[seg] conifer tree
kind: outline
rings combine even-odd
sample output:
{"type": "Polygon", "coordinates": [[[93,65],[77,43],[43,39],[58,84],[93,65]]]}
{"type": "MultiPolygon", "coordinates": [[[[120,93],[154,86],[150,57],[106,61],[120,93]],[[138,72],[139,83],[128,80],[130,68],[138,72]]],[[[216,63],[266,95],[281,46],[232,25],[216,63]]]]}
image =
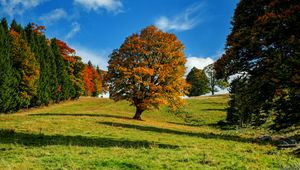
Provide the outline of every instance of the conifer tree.
{"type": "Polygon", "coordinates": [[[18,103],[18,95],[16,91],[17,87],[17,81],[15,73],[14,75],[14,70],[12,66],[12,62],[10,56],[10,44],[9,40],[8,31],[7,21],[3,18],[1,21],[0,30],[0,82],[0,113],[4,113],[14,111],[16,111],[16,107],[18,103]]]}
{"type": "Polygon", "coordinates": [[[55,88],[56,84],[50,84],[50,81],[54,81],[54,83],[56,79],[56,75],[52,73],[56,71],[55,67],[55,63],[51,62],[51,59],[54,58],[51,49],[47,43],[47,41],[44,35],[37,31],[38,27],[34,24],[29,23],[25,29],[25,31],[28,43],[30,46],[36,57],[36,58],[40,65],[40,74],[38,82],[38,86],[37,95],[32,98],[31,104],[32,106],[47,105],[51,100],[51,88],[55,88]]]}
{"type": "Polygon", "coordinates": [[[11,47],[10,56],[12,60],[14,69],[17,71],[18,75],[19,86],[18,87],[18,93],[20,100],[20,102],[18,108],[21,108],[28,107],[33,96],[35,96],[37,92],[37,81],[39,77],[39,64],[27,43],[23,38],[20,33],[19,33],[15,31],[14,30],[12,26],[9,32],[11,47]]]}
{"type": "Polygon", "coordinates": [[[72,91],[75,92],[75,90],[73,86],[72,85],[69,75],[68,75],[66,67],[67,67],[65,64],[64,59],[61,53],[60,48],[57,44],[57,40],[56,39],[52,39],[51,42],[51,46],[54,57],[55,55],[55,59],[57,70],[57,76],[58,82],[57,95],[55,101],[58,102],[63,101],[61,100],[66,100],[71,98],[72,91]]]}

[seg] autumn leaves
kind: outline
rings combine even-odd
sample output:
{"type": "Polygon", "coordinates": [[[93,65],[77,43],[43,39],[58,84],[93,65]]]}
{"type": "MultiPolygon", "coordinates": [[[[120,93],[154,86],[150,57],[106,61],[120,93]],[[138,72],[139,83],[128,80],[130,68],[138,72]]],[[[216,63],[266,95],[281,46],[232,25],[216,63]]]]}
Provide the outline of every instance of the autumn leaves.
{"type": "Polygon", "coordinates": [[[183,77],[185,70],[185,59],[183,51],[184,47],[182,43],[178,40],[174,34],[165,33],[153,26],[151,26],[144,29],[138,34],[134,34],[126,39],[119,49],[115,50],[111,55],[109,62],[107,78],[108,78],[111,98],[116,101],[123,100],[127,100],[136,106],[136,113],[133,119],[141,119],[141,115],[143,111],[156,108],[157,109],[163,104],[175,109],[182,105],[183,101],[180,97],[185,95],[188,85],[183,77]]]}

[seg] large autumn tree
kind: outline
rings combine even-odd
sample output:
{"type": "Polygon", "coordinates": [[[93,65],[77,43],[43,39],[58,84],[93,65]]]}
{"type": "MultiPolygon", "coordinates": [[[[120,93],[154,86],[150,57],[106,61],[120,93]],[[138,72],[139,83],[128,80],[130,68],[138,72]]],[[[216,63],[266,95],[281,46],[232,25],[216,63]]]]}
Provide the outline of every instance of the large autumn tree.
{"type": "Polygon", "coordinates": [[[171,109],[175,109],[184,103],[180,96],[184,96],[186,92],[187,84],[183,77],[185,70],[185,66],[186,60],[184,56],[184,45],[178,40],[174,34],[166,33],[153,26],[149,26],[141,31],[140,34],[134,34],[128,37],[119,49],[115,50],[110,57],[107,76],[109,83],[110,96],[114,101],[126,100],[136,107],[136,112],[133,119],[141,120],[141,114],[146,110],[155,108],[158,109],[160,104],[168,105],[171,109]]]}
{"type": "Polygon", "coordinates": [[[226,52],[215,64],[216,73],[219,78],[228,76],[239,73],[240,77],[232,84],[230,106],[228,114],[228,120],[235,123],[240,122],[240,124],[247,123],[251,123],[260,124],[265,122],[268,117],[272,115],[275,119],[275,123],[274,127],[278,129],[296,124],[300,124],[300,111],[299,107],[300,99],[300,7],[300,1],[294,0],[270,0],[266,1],[256,0],[241,0],[236,8],[232,23],[233,27],[231,32],[227,39],[226,52]],[[245,120],[239,120],[241,116],[245,120]]]}

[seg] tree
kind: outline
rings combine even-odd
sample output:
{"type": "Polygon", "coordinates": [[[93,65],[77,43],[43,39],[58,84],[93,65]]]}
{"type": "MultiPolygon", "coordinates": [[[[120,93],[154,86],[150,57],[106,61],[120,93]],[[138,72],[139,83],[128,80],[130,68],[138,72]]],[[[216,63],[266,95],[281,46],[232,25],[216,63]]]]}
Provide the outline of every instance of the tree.
{"type": "Polygon", "coordinates": [[[40,65],[40,75],[38,81],[38,85],[37,94],[32,98],[31,102],[31,106],[33,106],[48,105],[54,97],[58,86],[56,67],[55,59],[50,46],[48,43],[48,41],[42,31],[46,29],[42,26],[38,26],[32,23],[29,23],[25,28],[25,32],[27,39],[28,44],[29,44],[32,51],[34,53],[37,60],[40,65]]]}
{"type": "MultiPolygon", "coordinates": [[[[243,82],[247,88],[243,89],[249,94],[249,99],[244,101],[241,105],[248,105],[247,110],[250,114],[248,122],[257,122],[257,118],[266,117],[274,115],[276,129],[299,124],[299,120],[300,86],[300,33],[300,2],[293,0],[278,1],[278,0],[263,1],[255,0],[241,0],[236,8],[232,23],[233,27],[231,32],[227,39],[226,49],[225,53],[215,64],[217,78],[225,77],[235,74],[241,74],[242,80],[239,82],[243,82]]],[[[230,96],[235,97],[235,92],[230,96]]],[[[239,110],[239,106],[234,106],[239,110]]]]}
{"type": "Polygon", "coordinates": [[[188,74],[186,80],[191,86],[188,96],[199,96],[205,94],[209,92],[209,82],[207,77],[204,72],[200,69],[198,69],[195,67],[194,66],[188,74]]]}
{"type": "Polygon", "coordinates": [[[185,70],[185,64],[186,60],[183,51],[184,47],[182,43],[178,40],[174,34],[165,33],[153,26],[149,26],[141,31],[140,34],[134,34],[128,37],[119,49],[115,50],[110,56],[107,76],[109,85],[110,96],[114,101],[126,100],[136,107],[136,112],[133,119],[141,120],[141,115],[145,110],[154,109],[154,108],[159,109],[160,104],[168,105],[171,109],[175,109],[184,103],[181,97],[185,95],[187,86],[188,86],[183,77],[185,70]]]}
{"type": "Polygon", "coordinates": [[[72,85],[72,83],[68,74],[67,69],[67,64],[66,66],[64,55],[65,53],[61,52],[65,50],[65,47],[61,45],[60,41],[56,39],[52,39],[51,42],[51,46],[53,54],[55,57],[56,67],[58,68],[57,70],[57,74],[58,86],[56,90],[56,94],[55,101],[58,102],[72,98],[71,97],[73,91],[75,94],[75,89],[72,85]]]}
{"type": "Polygon", "coordinates": [[[82,73],[84,84],[84,88],[85,92],[84,95],[87,96],[92,96],[92,95],[95,90],[95,82],[92,80],[94,80],[94,76],[93,73],[94,75],[93,67],[90,61],[89,64],[85,65],[85,66],[82,73]]]}
{"type": "Polygon", "coordinates": [[[92,96],[96,97],[99,96],[99,95],[102,91],[102,78],[101,76],[99,67],[97,65],[96,70],[94,67],[93,70],[93,77],[94,87],[94,91],[92,95],[92,96]]]}
{"type": "Polygon", "coordinates": [[[71,77],[72,84],[75,89],[75,96],[72,96],[73,99],[76,99],[83,94],[84,90],[84,83],[83,79],[82,74],[84,68],[84,64],[80,56],[74,56],[74,58],[75,62],[70,63],[69,70],[69,74],[71,77]]]}
{"type": "Polygon", "coordinates": [[[100,68],[99,70],[98,66],[96,70],[90,61],[88,61],[88,65],[87,63],[84,68],[82,73],[84,84],[84,95],[88,96],[92,96],[97,97],[102,91],[102,78],[99,72],[100,72],[100,68]]]}
{"type": "Polygon", "coordinates": [[[217,79],[216,76],[216,72],[214,68],[214,64],[209,64],[211,65],[206,66],[203,70],[206,75],[208,79],[209,85],[209,90],[213,96],[215,92],[218,92],[218,88],[216,87],[219,87],[221,89],[226,89],[224,88],[228,87],[228,82],[226,80],[222,79],[217,79]]]}
{"type": "Polygon", "coordinates": [[[35,96],[37,92],[37,81],[39,77],[40,71],[39,64],[27,43],[23,38],[21,34],[15,31],[11,27],[11,30],[9,31],[11,47],[11,54],[10,54],[13,64],[13,66],[17,72],[19,85],[17,91],[18,91],[18,95],[20,99],[19,105],[16,107],[21,108],[28,107],[33,96],[35,96]]]}
{"type": "Polygon", "coordinates": [[[17,78],[15,73],[14,72],[13,65],[12,61],[10,57],[10,44],[9,40],[8,31],[7,21],[4,19],[1,20],[0,31],[0,83],[0,112],[3,113],[9,112],[11,111],[15,111],[18,103],[18,95],[16,91],[17,85],[17,78]]]}

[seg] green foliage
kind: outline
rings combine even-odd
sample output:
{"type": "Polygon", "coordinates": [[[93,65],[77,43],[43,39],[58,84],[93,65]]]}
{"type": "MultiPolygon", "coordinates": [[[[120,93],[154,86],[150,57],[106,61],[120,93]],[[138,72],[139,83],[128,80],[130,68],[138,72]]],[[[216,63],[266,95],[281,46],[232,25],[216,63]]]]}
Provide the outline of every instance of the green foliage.
{"type": "Polygon", "coordinates": [[[5,19],[2,19],[0,27],[0,81],[0,112],[4,113],[12,111],[15,111],[17,105],[18,97],[16,90],[17,84],[17,80],[16,75],[12,66],[13,65],[12,61],[10,57],[10,46],[8,34],[8,29],[7,24],[5,19]]]}
{"type": "MultiPolygon", "coordinates": [[[[38,26],[32,23],[28,24],[24,29],[14,19],[9,27],[5,18],[2,18],[0,26],[0,78],[0,113],[14,112],[20,109],[48,104],[54,102],[59,102],[65,100],[78,98],[82,94],[83,88],[83,83],[82,72],[84,64],[82,62],[80,57],[71,55],[60,49],[55,39],[49,41],[44,34],[45,26],[38,26]]],[[[75,50],[68,48],[69,52],[75,53],[75,50]]],[[[66,44],[60,41],[62,46],[63,49],[66,45],[66,44]]]]}
{"type": "Polygon", "coordinates": [[[45,36],[43,35],[36,34],[33,29],[34,24],[28,24],[25,30],[26,35],[28,43],[30,44],[31,48],[35,55],[40,65],[40,76],[38,82],[38,88],[37,93],[33,98],[31,102],[32,107],[33,106],[48,105],[51,100],[52,90],[53,89],[57,88],[57,84],[53,83],[52,85],[51,81],[55,82],[57,76],[55,72],[56,70],[55,66],[57,66],[53,62],[53,55],[51,50],[47,44],[46,45],[47,42],[45,36]]]}
{"type": "Polygon", "coordinates": [[[186,81],[191,85],[188,96],[199,96],[205,94],[209,92],[209,81],[206,75],[201,69],[197,69],[196,67],[193,67],[186,77],[186,81]]]}
{"type": "Polygon", "coordinates": [[[24,35],[17,32],[12,28],[11,28],[9,32],[11,50],[10,48],[10,56],[12,60],[13,64],[13,66],[18,75],[18,79],[19,85],[17,89],[19,98],[19,105],[16,107],[21,108],[28,107],[33,96],[36,95],[37,91],[37,81],[39,77],[39,64],[36,59],[34,54],[31,50],[27,43],[24,39],[22,35],[24,35]]]}
{"type": "Polygon", "coordinates": [[[213,96],[214,94],[214,93],[219,91],[218,88],[223,89],[227,88],[228,87],[228,83],[227,80],[221,79],[217,79],[216,76],[216,72],[214,68],[214,64],[209,64],[211,65],[206,66],[203,70],[207,77],[209,82],[209,90],[213,96]]]}
{"type": "MultiPolygon", "coordinates": [[[[276,0],[266,1],[252,0],[254,1],[245,0],[241,0],[236,8],[232,24],[233,26],[231,34],[227,37],[226,52],[214,65],[216,69],[218,78],[225,77],[238,73],[244,74],[240,91],[245,91],[240,94],[248,94],[248,100],[240,100],[241,104],[235,108],[229,108],[236,111],[235,115],[243,114],[250,115],[248,122],[252,122],[251,119],[266,120],[264,116],[275,116],[274,127],[278,129],[299,124],[299,111],[298,107],[299,103],[300,75],[300,57],[299,53],[300,49],[299,35],[300,29],[300,2],[292,0],[280,1],[276,0]],[[245,109],[241,107],[247,107],[252,109],[245,109]],[[240,113],[245,110],[245,113],[240,113]]],[[[258,120],[255,124],[262,124],[258,120]]],[[[241,93],[235,93],[232,95],[237,95],[241,93]]],[[[239,96],[233,98],[240,98],[239,96]]]]}
{"type": "Polygon", "coordinates": [[[75,90],[75,89],[72,85],[71,81],[66,69],[67,69],[67,67],[63,57],[61,54],[60,50],[56,42],[56,39],[52,39],[51,42],[51,46],[53,53],[53,54],[55,57],[56,67],[58,68],[57,71],[58,86],[57,91],[55,98],[55,101],[58,102],[63,101],[61,100],[66,100],[71,98],[72,94],[75,90]]]}

